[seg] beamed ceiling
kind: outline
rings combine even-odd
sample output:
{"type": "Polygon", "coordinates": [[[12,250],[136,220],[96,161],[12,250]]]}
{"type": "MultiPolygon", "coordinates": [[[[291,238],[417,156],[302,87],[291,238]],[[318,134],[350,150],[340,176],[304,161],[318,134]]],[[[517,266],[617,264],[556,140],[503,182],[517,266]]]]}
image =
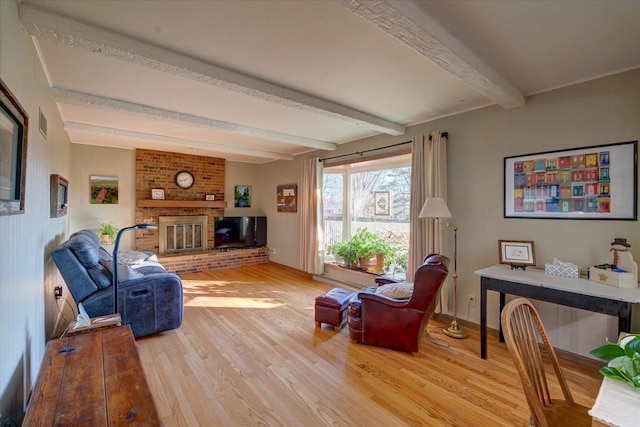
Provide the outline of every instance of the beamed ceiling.
{"type": "Polygon", "coordinates": [[[20,7],[21,22],[34,40],[67,131],[73,143],[133,149],[142,148],[205,155],[258,164],[292,157],[315,149],[334,150],[336,145],[378,134],[402,135],[408,126],[494,104],[506,109],[522,107],[529,95],[640,67],[640,1],[415,1],[407,0],[237,1],[154,1],[22,0],[20,7]]]}

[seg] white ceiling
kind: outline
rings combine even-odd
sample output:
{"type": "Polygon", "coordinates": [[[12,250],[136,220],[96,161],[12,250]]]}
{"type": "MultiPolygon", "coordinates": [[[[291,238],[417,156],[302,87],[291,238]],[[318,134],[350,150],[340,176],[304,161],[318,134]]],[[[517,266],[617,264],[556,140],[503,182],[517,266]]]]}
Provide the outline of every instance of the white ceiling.
{"type": "Polygon", "coordinates": [[[22,0],[20,13],[24,27],[34,38],[56,100],[72,142],[126,148],[145,148],[221,157],[236,161],[259,163],[288,158],[318,148],[335,149],[336,145],[380,133],[401,135],[407,126],[497,103],[505,109],[523,106],[526,96],[640,66],[640,1],[488,1],[362,0],[280,1],[157,1],[22,0]]]}

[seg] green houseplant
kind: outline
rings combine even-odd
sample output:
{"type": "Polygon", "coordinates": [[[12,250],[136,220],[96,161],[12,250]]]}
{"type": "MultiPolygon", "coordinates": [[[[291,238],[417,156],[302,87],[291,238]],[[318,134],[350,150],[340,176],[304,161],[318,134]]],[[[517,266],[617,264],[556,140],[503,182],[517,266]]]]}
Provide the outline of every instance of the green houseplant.
{"type": "Polygon", "coordinates": [[[349,240],[337,242],[327,248],[327,253],[338,255],[344,259],[345,266],[353,268],[359,263],[361,268],[374,268],[379,272],[384,268],[384,259],[390,260],[393,253],[393,250],[390,244],[383,238],[377,234],[370,231],[366,228],[359,228],[351,237],[349,240]]]}
{"type": "Polygon", "coordinates": [[[100,242],[104,244],[112,244],[115,240],[117,234],[119,230],[113,223],[109,222],[102,222],[96,230],[96,232],[100,238],[100,242]]]}
{"type": "Polygon", "coordinates": [[[636,388],[640,388],[640,335],[628,335],[621,339],[619,346],[618,344],[609,343],[590,351],[591,354],[598,358],[609,362],[607,366],[601,368],[600,373],[607,377],[624,381],[636,388]]]}
{"type": "Polygon", "coordinates": [[[329,254],[333,254],[343,258],[345,266],[355,268],[358,258],[356,255],[354,248],[350,245],[349,241],[342,241],[332,244],[334,245],[329,246],[327,250],[329,254]]]}
{"type": "Polygon", "coordinates": [[[376,254],[381,254],[388,257],[392,251],[391,247],[387,241],[377,234],[370,231],[366,228],[359,228],[354,234],[349,241],[356,252],[357,258],[369,258],[376,254]]]}

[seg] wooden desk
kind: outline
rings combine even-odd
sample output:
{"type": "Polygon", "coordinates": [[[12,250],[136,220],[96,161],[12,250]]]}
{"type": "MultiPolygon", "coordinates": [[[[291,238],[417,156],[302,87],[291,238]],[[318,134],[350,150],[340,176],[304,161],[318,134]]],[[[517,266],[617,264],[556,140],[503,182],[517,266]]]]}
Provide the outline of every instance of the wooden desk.
{"type": "MultiPolygon", "coordinates": [[[[538,300],[591,311],[618,317],[618,332],[630,332],[631,313],[633,304],[640,303],[640,288],[616,288],[581,278],[575,279],[548,275],[542,270],[528,268],[524,271],[520,270],[511,270],[509,265],[496,265],[474,272],[481,277],[481,311],[480,315],[481,341],[480,355],[485,360],[487,356],[487,319],[486,314],[487,294],[488,290],[500,292],[500,313],[505,306],[505,294],[510,294],[538,300]]],[[[500,341],[503,342],[502,328],[500,324],[500,341]]]]}
{"type": "Polygon", "coordinates": [[[92,426],[123,425],[133,423],[140,426],[157,426],[162,425],[144,375],[132,332],[129,325],[99,330],[91,333],[50,341],[47,346],[35,387],[29,403],[23,426],[81,425],[92,426]]]}

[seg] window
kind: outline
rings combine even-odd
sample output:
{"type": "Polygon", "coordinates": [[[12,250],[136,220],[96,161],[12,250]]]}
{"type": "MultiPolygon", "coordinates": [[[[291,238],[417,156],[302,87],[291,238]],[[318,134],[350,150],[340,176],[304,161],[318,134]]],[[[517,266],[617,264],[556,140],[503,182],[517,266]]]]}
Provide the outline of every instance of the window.
{"type": "Polygon", "coordinates": [[[324,168],[323,187],[324,223],[324,241],[326,247],[340,241],[347,240],[358,228],[366,228],[386,239],[395,247],[403,248],[405,252],[408,247],[409,233],[410,182],[411,178],[410,154],[382,159],[324,168]]]}

